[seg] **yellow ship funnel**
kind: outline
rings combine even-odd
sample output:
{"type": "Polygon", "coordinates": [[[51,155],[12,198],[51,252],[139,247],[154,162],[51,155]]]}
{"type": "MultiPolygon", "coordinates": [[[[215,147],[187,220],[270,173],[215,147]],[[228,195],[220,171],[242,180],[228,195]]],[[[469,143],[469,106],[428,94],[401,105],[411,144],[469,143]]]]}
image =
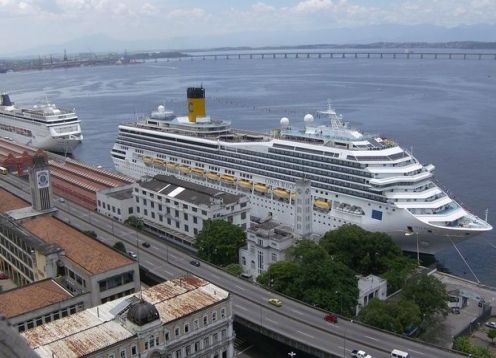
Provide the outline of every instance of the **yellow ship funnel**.
{"type": "Polygon", "coordinates": [[[206,117],[205,106],[205,90],[203,87],[197,88],[199,87],[191,87],[187,89],[188,107],[188,114],[189,122],[196,122],[197,117],[206,117]]]}

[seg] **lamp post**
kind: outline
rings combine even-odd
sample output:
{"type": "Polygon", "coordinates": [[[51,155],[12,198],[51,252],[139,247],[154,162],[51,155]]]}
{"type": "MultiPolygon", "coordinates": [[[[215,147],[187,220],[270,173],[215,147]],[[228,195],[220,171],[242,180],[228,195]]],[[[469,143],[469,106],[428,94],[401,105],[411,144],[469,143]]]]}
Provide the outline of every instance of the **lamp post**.
{"type": "MultiPolygon", "coordinates": [[[[343,327],[345,328],[343,338],[343,358],[347,357],[346,356],[346,325],[343,327]]],[[[340,302],[340,314],[344,316],[343,314],[342,307],[343,307],[342,302],[342,296],[339,291],[335,291],[338,296],[339,294],[340,302]]]]}
{"type": "Polygon", "coordinates": [[[419,236],[417,231],[410,230],[404,233],[405,237],[406,236],[416,235],[416,242],[417,260],[417,265],[420,266],[420,262],[419,247],[419,236]]]}

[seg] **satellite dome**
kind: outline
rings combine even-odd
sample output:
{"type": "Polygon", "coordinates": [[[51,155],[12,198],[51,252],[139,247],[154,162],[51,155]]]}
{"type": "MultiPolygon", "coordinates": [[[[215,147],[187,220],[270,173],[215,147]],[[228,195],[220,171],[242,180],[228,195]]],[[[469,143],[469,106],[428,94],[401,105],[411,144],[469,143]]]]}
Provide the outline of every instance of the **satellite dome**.
{"type": "Polygon", "coordinates": [[[141,300],[130,307],[130,308],[127,314],[127,319],[137,325],[140,326],[150,323],[160,318],[159,314],[155,306],[148,302],[141,300]]]}
{"type": "Polygon", "coordinates": [[[158,112],[163,113],[165,112],[165,106],[161,105],[160,104],[157,108],[158,112]]]}
{"type": "Polygon", "coordinates": [[[289,119],[287,117],[283,117],[282,119],[281,117],[280,124],[282,128],[287,128],[289,125],[289,119]]]}
{"type": "Polygon", "coordinates": [[[304,122],[308,124],[309,123],[313,122],[314,120],[314,118],[312,114],[306,114],[304,117],[304,122]]]}

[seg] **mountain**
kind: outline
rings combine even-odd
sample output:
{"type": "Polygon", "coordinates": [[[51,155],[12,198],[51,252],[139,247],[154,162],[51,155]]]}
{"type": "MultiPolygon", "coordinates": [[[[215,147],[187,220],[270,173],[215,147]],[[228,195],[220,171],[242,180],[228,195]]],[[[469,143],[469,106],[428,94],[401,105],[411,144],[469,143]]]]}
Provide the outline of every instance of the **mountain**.
{"type": "Polygon", "coordinates": [[[91,52],[115,52],[147,50],[175,50],[208,48],[249,46],[253,47],[272,46],[288,46],[318,44],[358,44],[384,42],[430,42],[473,41],[488,42],[496,40],[496,25],[471,25],[448,28],[426,24],[422,25],[391,25],[375,25],[350,28],[326,28],[314,30],[300,31],[291,29],[276,31],[241,32],[222,35],[198,35],[159,39],[125,40],[115,39],[103,34],[95,34],[82,37],[63,43],[47,45],[9,54],[11,56],[34,56],[61,53],[66,49],[68,53],[91,52]]]}

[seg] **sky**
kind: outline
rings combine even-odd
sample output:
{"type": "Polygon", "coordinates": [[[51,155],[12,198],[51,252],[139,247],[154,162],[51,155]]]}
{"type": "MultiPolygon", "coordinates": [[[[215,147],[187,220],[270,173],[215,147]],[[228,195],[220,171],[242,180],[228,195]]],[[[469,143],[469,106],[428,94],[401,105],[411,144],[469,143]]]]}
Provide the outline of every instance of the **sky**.
{"type": "MultiPolygon", "coordinates": [[[[320,29],[347,28],[353,29],[373,25],[433,25],[445,28],[476,25],[496,25],[496,0],[287,0],[261,1],[239,0],[44,0],[0,0],[0,28],[4,51],[13,52],[53,44],[57,44],[97,34],[121,41],[134,41],[158,39],[162,40],[183,38],[202,37],[206,46],[211,46],[207,38],[234,36],[237,34],[258,33],[306,32],[320,29]]],[[[239,36],[240,43],[247,37],[239,36]]]]}

